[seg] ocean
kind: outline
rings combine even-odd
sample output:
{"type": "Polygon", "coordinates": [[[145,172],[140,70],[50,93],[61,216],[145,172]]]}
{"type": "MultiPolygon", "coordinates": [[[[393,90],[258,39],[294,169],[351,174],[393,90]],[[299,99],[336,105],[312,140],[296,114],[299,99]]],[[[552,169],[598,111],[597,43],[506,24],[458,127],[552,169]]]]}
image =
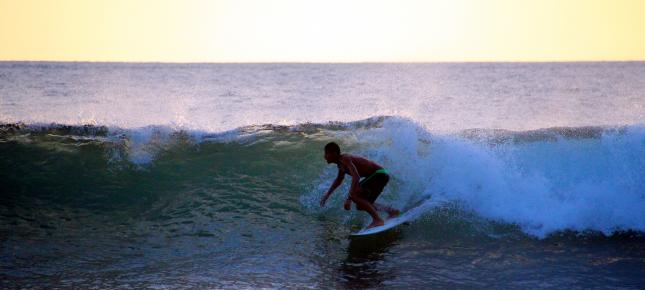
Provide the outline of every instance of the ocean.
{"type": "Polygon", "coordinates": [[[326,289],[367,288],[406,289],[643,289],[645,278],[645,62],[320,64],[186,64],[120,63],[0,62],[0,288],[303,288],[326,289]],[[405,210],[422,205],[423,213],[396,229],[373,236],[350,239],[349,234],[363,228],[370,220],[366,213],[341,209],[349,187],[349,177],[321,209],[319,201],[334,179],[337,169],[323,160],[323,146],[330,141],[338,142],[344,152],[364,156],[388,168],[392,178],[378,201],[405,210]]]}

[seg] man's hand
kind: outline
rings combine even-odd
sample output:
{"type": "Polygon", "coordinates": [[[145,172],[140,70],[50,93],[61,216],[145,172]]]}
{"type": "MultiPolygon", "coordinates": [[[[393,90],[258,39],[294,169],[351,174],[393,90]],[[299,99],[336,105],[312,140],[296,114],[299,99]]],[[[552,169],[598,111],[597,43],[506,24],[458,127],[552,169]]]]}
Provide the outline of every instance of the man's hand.
{"type": "Polygon", "coordinates": [[[350,210],[351,208],[351,199],[346,199],[345,203],[344,204],[344,209],[346,210],[350,210]]]}

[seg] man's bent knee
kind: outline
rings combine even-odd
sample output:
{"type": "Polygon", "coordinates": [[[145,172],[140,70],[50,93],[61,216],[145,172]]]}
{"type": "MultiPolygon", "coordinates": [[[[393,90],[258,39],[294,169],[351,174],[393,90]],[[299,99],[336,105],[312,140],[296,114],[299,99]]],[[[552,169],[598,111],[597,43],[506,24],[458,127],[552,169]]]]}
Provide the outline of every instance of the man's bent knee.
{"type": "Polygon", "coordinates": [[[350,199],[354,202],[358,201],[356,200],[360,198],[361,198],[359,194],[357,193],[353,193],[349,195],[349,199],[350,199]]]}

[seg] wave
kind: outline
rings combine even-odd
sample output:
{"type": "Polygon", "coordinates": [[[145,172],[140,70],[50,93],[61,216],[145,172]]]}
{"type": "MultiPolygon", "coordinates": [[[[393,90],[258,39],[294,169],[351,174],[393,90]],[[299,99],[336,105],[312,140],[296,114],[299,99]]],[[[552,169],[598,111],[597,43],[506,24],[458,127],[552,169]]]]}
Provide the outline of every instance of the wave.
{"type": "Polygon", "coordinates": [[[631,229],[641,231],[645,229],[645,128],[641,126],[631,126],[616,128],[555,128],[524,132],[495,131],[477,130],[478,134],[470,132],[455,136],[433,135],[421,127],[402,120],[391,120],[381,128],[362,133],[356,137],[356,142],[366,145],[365,154],[382,161],[403,181],[398,191],[411,193],[409,197],[417,199],[429,198],[460,203],[485,218],[517,225],[526,233],[540,237],[559,231],[568,230],[580,231],[593,230],[608,234],[618,231],[631,229]]]}
{"type": "MultiPolygon", "coordinates": [[[[286,126],[268,124],[244,127],[224,132],[210,132],[158,126],[130,129],[91,125],[73,126],[58,124],[27,124],[17,123],[0,125],[0,140],[4,190],[15,197],[3,200],[4,205],[17,202],[19,194],[43,198],[43,192],[48,192],[48,200],[82,206],[103,204],[103,207],[131,206],[138,209],[151,199],[159,199],[158,195],[171,181],[159,181],[172,176],[174,183],[188,186],[207,176],[201,172],[215,165],[218,184],[227,183],[226,188],[231,191],[267,186],[243,175],[256,176],[269,172],[279,178],[279,167],[292,166],[297,169],[282,192],[300,192],[300,210],[291,204],[273,205],[290,210],[329,214],[316,208],[317,200],[329,185],[335,172],[323,163],[320,151],[325,143],[332,140],[339,142],[344,151],[366,156],[392,171],[393,179],[382,197],[402,209],[421,202],[455,205],[484,219],[513,225],[530,235],[542,238],[554,233],[571,230],[580,232],[597,231],[607,234],[623,231],[645,232],[645,127],[640,125],[608,127],[547,128],[529,131],[513,131],[489,129],[472,129],[453,134],[436,134],[412,120],[396,117],[380,116],[353,122],[310,123],[286,126]],[[150,173],[138,182],[121,183],[121,187],[135,187],[144,193],[115,195],[114,191],[99,185],[106,180],[132,178],[138,171],[150,173]],[[79,192],[78,183],[62,189],[56,181],[77,178],[78,166],[91,173],[82,175],[85,195],[80,196],[62,192],[79,192]],[[67,167],[47,166],[58,159],[74,164],[67,167]],[[25,176],[17,176],[11,166],[18,166],[25,176]],[[38,188],[46,178],[50,189],[38,188]]],[[[232,207],[241,210],[239,204],[226,203],[219,211],[232,207]]],[[[195,200],[184,203],[187,213],[195,200]]],[[[433,206],[426,209],[429,214],[437,208],[433,206]]]]}

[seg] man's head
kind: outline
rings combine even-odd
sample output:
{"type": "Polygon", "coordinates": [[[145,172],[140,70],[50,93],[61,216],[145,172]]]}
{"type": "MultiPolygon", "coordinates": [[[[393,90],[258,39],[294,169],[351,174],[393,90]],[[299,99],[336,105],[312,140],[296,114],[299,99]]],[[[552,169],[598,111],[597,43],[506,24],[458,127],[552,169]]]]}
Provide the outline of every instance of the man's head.
{"type": "Polygon", "coordinates": [[[324,157],[328,164],[329,163],[337,163],[340,157],[341,152],[338,144],[334,142],[330,142],[324,146],[324,157]]]}

